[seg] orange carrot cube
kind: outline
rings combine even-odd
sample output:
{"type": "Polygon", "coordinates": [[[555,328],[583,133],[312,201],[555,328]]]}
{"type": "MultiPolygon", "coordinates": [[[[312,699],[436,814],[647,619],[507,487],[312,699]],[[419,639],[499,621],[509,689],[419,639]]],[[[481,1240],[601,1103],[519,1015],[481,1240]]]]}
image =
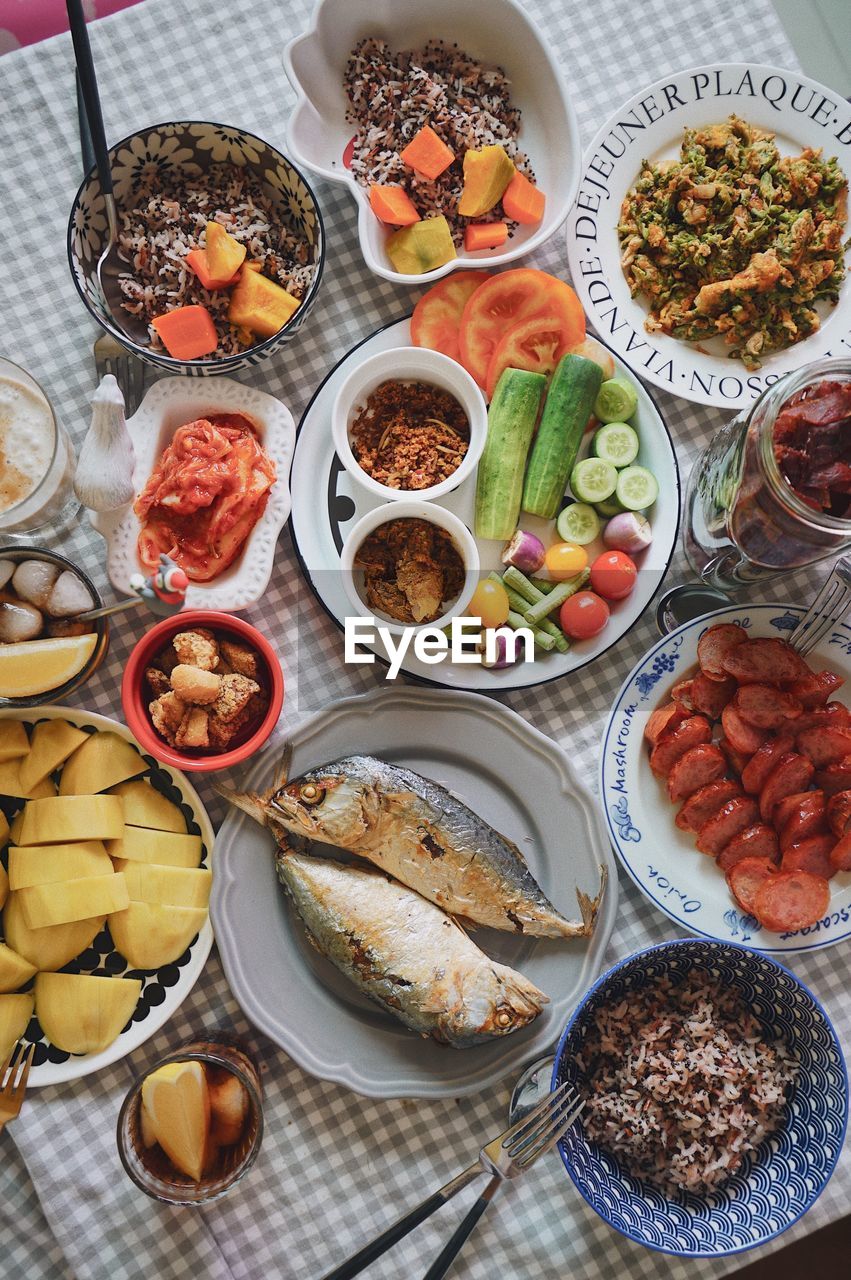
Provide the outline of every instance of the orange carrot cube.
{"type": "Polygon", "coordinates": [[[190,361],[212,353],[218,346],[218,336],[212,317],[203,305],[192,305],[179,308],[155,318],[151,322],[167,351],[173,358],[184,361],[190,361]]]}
{"type": "Polygon", "coordinates": [[[485,249],[495,248],[505,243],[508,237],[508,225],[504,222],[494,222],[490,223],[468,223],[465,229],[464,244],[465,252],[474,252],[485,249]]]}
{"type": "Polygon", "coordinates": [[[409,196],[401,186],[374,184],[370,188],[370,204],[373,211],[382,222],[397,226],[408,226],[420,220],[420,216],[409,196]]]}
{"type": "Polygon", "coordinates": [[[541,221],[545,208],[545,195],[518,170],[516,170],[502,197],[503,210],[507,218],[521,224],[534,224],[541,221]]]}
{"type": "Polygon", "coordinates": [[[455,156],[451,149],[443,142],[430,126],[425,125],[414,137],[400,154],[403,163],[430,180],[434,180],[453,163],[455,156]]]}

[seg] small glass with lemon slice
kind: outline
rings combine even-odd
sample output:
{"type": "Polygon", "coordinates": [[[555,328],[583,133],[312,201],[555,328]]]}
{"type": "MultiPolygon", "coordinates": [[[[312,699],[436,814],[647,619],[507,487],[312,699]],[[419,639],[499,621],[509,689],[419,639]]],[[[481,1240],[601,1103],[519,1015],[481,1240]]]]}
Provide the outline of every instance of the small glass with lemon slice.
{"type": "Polygon", "coordinates": [[[153,1199],[176,1205],[203,1205],[222,1196],[242,1178],[257,1158],[263,1134],[262,1092],[258,1067],[242,1040],[216,1032],[161,1059],[136,1079],[122,1106],[117,1125],[118,1151],[125,1170],[138,1187],[153,1199]],[[235,1111],[227,1105],[235,1098],[243,1100],[235,1111]],[[170,1149],[168,1153],[159,1142],[164,1141],[170,1149]]]}

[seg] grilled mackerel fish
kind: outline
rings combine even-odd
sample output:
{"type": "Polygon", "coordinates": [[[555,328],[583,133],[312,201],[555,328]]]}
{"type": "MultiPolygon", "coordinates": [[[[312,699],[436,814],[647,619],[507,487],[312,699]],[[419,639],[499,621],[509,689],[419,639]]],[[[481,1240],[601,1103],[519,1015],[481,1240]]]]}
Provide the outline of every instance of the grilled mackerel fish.
{"type": "Polygon", "coordinates": [[[286,845],[289,835],[329,844],[364,858],[448,912],[475,924],[537,936],[564,937],[590,936],[605,886],[606,871],[602,866],[600,890],[594,900],[576,889],[581,916],[579,922],[566,919],[544,894],[527,867],[520,850],[442,786],[410,770],[366,755],[354,755],[314,768],[263,795],[230,796],[235,803],[272,829],[280,844],[286,845]]]}
{"type": "Polygon", "coordinates": [[[315,948],[363,992],[417,1033],[461,1049],[513,1032],[534,1020],[549,999],[521,974],[488,958],[452,919],[428,901],[372,867],[360,867],[282,850],[276,856],[277,876],[288,891],[315,948]]]}

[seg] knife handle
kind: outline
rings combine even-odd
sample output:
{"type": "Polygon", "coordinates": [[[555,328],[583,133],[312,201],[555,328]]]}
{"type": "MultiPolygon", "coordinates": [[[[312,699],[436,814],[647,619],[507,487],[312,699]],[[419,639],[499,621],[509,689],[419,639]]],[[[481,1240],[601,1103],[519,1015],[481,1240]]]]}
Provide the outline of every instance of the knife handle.
{"type": "Polygon", "coordinates": [[[424,1275],[423,1280],[442,1280],[467,1239],[472,1233],[476,1225],[488,1206],[502,1179],[500,1175],[494,1175],[435,1260],[424,1275]]]}

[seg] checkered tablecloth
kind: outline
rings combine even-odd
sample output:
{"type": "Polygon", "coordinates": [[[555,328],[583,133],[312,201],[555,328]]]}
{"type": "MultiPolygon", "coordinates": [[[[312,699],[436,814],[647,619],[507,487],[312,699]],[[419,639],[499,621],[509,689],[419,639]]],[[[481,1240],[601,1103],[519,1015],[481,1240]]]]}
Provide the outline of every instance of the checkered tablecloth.
{"type": "MultiPolygon", "coordinates": [[[[175,1018],[144,1047],[117,1065],[72,1085],[33,1092],[20,1119],[0,1139],[0,1272],[11,1280],[97,1280],[314,1278],[460,1169],[505,1119],[510,1081],[469,1100],[377,1102],[312,1079],[247,1024],[228,989],[215,953],[200,981],[175,1018]],[[261,1157],[249,1177],[223,1201],[203,1210],[162,1208],[138,1193],[120,1169],[114,1135],[118,1107],[132,1079],[146,1063],[206,1029],[231,1027],[248,1037],[263,1061],[267,1130],[261,1157]]],[[[3,58],[0,73],[0,348],[40,378],[78,443],[88,423],[94,331],[73,289],[65,258],[65,223],[80,171],[70,38],[62,36],[3,58]]],[[[282,148],[292,95],[280,64],[283,43],[306,24],[310,0],[150,0],[91,28],[109,136],[116,138],[147,124],[182,118],[209,119],[246,127],[282,148]]],[[[794,57],[767,0],[742,6],[703,0],[601,0],[588,4],[530,0],[529,6],[562,61],[586,141],[617,104],[667,71],[715,58],[795,65],[794,57]]],[[[669,1275],[680,1280],[721,1276],[743,1260],[682,1264],[632,1245],[610,1230],[579,1200],[554,1155],[497,1200],[453,1272],[470,1280],[568,1275],[580,1280],[669,1275]]],[[[328,232],[328,264],[319,300],[297,342],[247,377],[289,403],[297,419],[317,383],[346,349],[378,325],[406,313],[415,294],[370,276],[359,258],[353,202],[340,189],[321,183],[317,185],[328,232]]],[[[248,616],[278,644],[287,677],[284,729],[332,699],[371,687],[381,674],[342,666],[342,638],[301,581],[288,534],[283,535],[268,595],[248,616]]],[[[615,650],[577,676],[505,699],[511,706],[564,745],[592,777],[604,716],[623,677],[656,636],[650,615],[615,650]]],[[[369,1271],[377,1278],[420,1276],[474,1195],[470,1190],[369,1271]]],[[[851,1042],[845,951],[837,949],[793,959],[794,967],[823,999],[847,1047],[851,1042]]],[[[625,880],[608,962],[677,933],[625,880]]],[[[117,716],[119,677],[139,621],[115,625],[109,660],[77,699],[87,708],[117,716]]],[[[717,413],[661,395],[683,473],[720,421],[717,413]]],[[[844,1214],[851,1198],[851,1160],[846,1152],[829,1188],[789,1240],[844,1214]]],[[[63,541],[109,595],[101,540],[82,522],[63,541]]],[[[564,273],[567,262],[561,235],[533,258],[536,265],[564,273]]],[[[802,576],[772,594],[805,599],[813,584],[802,576]]],[[[223,813],[209,786],[200,785],[216,822],[223,813]]],[[[671,581],[686,576],[681,557],[673,565],[671,581]]]]}

